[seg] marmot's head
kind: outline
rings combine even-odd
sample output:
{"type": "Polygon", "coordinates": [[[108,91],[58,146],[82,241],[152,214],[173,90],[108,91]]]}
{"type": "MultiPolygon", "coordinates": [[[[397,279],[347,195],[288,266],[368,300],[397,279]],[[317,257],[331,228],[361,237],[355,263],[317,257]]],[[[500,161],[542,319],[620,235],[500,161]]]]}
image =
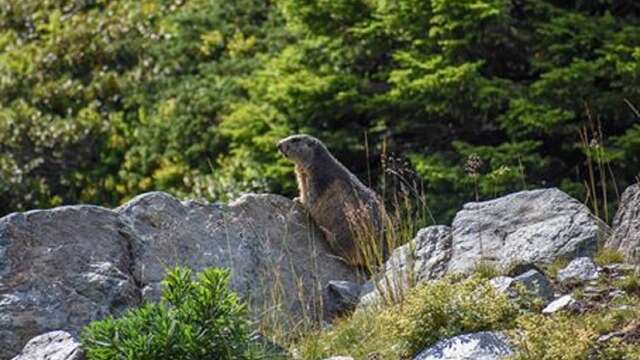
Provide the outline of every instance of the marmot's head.
{"type": "Polygon", "coordinates": [[[302,134],[297,134],[284,138],[277,143],[277,146],[281,153],[288,159],[298,164],[310,164],[319,153],[322,153],[327,151],[321,141],[311,136],[302,134]]]}

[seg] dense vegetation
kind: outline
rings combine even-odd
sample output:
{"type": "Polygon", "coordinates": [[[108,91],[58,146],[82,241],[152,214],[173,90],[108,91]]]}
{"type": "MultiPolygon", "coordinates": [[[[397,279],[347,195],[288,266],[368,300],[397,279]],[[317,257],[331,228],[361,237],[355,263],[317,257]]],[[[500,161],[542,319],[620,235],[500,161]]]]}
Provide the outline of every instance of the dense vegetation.
{"type": "MultiPolygon", "coordinates": [[[[348,355],[356,359],[379,359],[384,360],[413,359],[419,352],[448,337],[479,331],[500,331],[508,335],[514,352],[508,360],[633,360],[640,356],[638,337],[640,333],[640,276],[636,271],[616,280],[602,275],[596,283],[577,287],[570,292],[580,306],[566,308],[551,315],[539,313],[545,303],[523,287],[516,288],[517,296],[497,292],[488,280],[499,273],[495,267],[491,271],[484,265],[469,276],[451,276],[418,285],[410,290],[402,301],[386,305],[378,309],[359,309],[351,316],[335,321],[332,327],[308,334],[292,345],[300,360],[321,360],[333,355],[348,355]],[[586,296],[587,287],[597,291],[598,297],[586,296]],[[623,290],[618,296],[610,296],[611,292],[623,290]]],[[[620,255],[605,251],[598,253],[598,265],[605,266],[610,261],[619,261],[620,255]]],[[[548,276],[551,269],[544,269],[548,276]]]]}
{"type": "Polygon", "coordinates": [[[257,359],[264,355],[256,344],[252,346],[250,339],[250,326],[245,305],[241,303],[236,294],[229,290],[229,271],[221,269],[207,269],[198,274],[197,281],[192,280],[190,269],[177,268],[169,272],[163,284],[163,298],[159,304],[147,304],[116,319],[110,317],[92,323],[83,330],[82,335],[83,348],[89,360],[135,359],[147,359],[151,360],[168,359],[182,360],[193,359],[209,359],[234,360],[257,359]]]}
{"type": "Polygon", "coordinates": [[[561,1],[555,0],[278,0],[7,0],[0,2],[0,213],[79,202],[115,205],[145,190],[166,190],[179,195],[223,200],[243,190],[266,190],[289,194],[295,191],[291,166],[277,156],[273,143],[282,136],[301,131],[320,136],[346,165],[381,189],[382,169],[394,173],[407,167],[415,169],[426,190],[430,206],[438,221],[445,221],[460,202],[533,186],[559,186],[601,211],[615,202],[615,190],[634,180],[640,170],[640,86],[640,3],[632,0],[561,1]]]}

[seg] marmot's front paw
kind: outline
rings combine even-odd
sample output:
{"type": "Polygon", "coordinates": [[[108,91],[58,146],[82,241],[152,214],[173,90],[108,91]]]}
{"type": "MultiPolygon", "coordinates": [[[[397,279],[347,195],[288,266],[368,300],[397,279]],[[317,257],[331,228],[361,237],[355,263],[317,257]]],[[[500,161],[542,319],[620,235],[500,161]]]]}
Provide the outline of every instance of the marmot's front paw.
{"type": "Polygon", "coordinates": [[[292,200],[295,202],[301,205],[303,205],[301,197],[296,197],[292,200]]]}

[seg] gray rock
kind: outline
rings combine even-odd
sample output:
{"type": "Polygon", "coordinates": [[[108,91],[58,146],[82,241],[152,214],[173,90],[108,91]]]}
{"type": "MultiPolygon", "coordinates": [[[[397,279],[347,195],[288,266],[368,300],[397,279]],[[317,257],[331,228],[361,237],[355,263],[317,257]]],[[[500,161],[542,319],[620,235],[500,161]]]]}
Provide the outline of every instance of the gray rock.
{"type": "Polygon", "coordinates": [[[570,259],[580,256],[588,256],[594,254],[598,246],[604,239],[609,230],[606,224],[592,216],[588,208],[557,188],[517,192],[491,201],[465,204],[462,210],[455,216],[452,227],[453,231],[453,245],[447,272],[465,272],[473,269],[480,260],[493,261],[504,268],[521,263],[545,264],[553,262],[558,256],[570,259]]]}
{"type": "Polygon", "coordinates": [[[384,300],[393,301],[402,298],[407,289],[421,282],[442,277],[446,272],[447,264],[450,258],[451,248],[451,229],[446,226],[430,226],[419,231],[415,238],[408,243],[394,250],[392,254],[386,262],[383,271],[376,275],[362,287],[360,305],[367,306],[380,303],[384,300]]]}
{"type": "Polygon", "coordinates": [[[395,250],[385,264],[384,269],[363,287],[359,306],[368,306],[402,298],[407,289],[418,283],[438,278],[450,273],[463,273],[471,271],[481,262],[490,262],[503,269],[511,268],[515,273],[526,272],[531,269],[536,269],[536,264],[549,264],[559,257],[570,259],[594,253],[609,231],[607,225],[591,215],[588,208],[558,189],[544,189],[514,193],[491,201],[466,204],[454,219],[452,227],[440,226],[431,226],[421,230],[409,243],[395,250]]]}
{"type": "Polygon", "coordinates": [[[298,319],[304,314],[320,314],[322,290],[330,280],[339,279],[358,283],[357,271],[332,255],[320,232],[298,204],[282,196],[262,194],[247,194],[228,205],[214,206],[193,202],[181,202],[164,193],[155,192],[139,196],[117,210],[131,230],[131,235],[135,240],[133,250],[136,260],[133,267],[133,272],[142,288],[145,299],[158,300],[160,292],[160,282],[164,278],[166,266],[182,265],[191,267],[196,271],[213,266],[230,268],[232,272],[231,287],[242,295],[256,313],[267,312],[274,316],[274,308],[280,308],[284,318],[298,319]],[[270,299],[279,299],[282,304],[273,304],[270,299]]]}
{"type": "Polygon", "coordinates": [[[129,307],[140,304],[140,295],[130,271],[132,264],[127,237],[123,235],[123,225],[116,212],[93,206],[67,206],[45,211],[41,210],[12,214],[0,219],[0,303],[0,359],[9,359],[18,353],[30,338],[50,331],[61,329],[76,331],[91,321],[108,315],[121,313],[129,307]]]}
{"type": "Polygon", "coordinates": [[[29,341],[20,353],[11,360],[84,360],[84,356],[80,347],[80,343],[69,333],[62,331],[54,331],[37,336],[29,341]]]}
{"type": "Polygon", "coordinates": [[[513,283],[514,279],[513,277],[505,276],[500,276],[493,278],[488,282],[500,293],[507,293],[511,287],[513,283]]]}
{"type": "Polygon", "coordinates": [[[552,314],[559,311],[564,309],[569,306],[576,302],[571,295],[565,295],[556,299],[547,305],[542,311],[543,314],[552,314]]]}
{"type": "Polygon", "coordinates": [[[535,296],[547,301],[553,299],[554,295],[552,286],[548,278],[543,274],[535,270],[530,270],[514,278],[512,286],[516,286],[520,284],[531,294],[535,295],[535,296]]]}
{"type": "Polygon", "coordinates": [[[564,268],[558,271],[557,278],[559,282],[564,284],[573,283],[583,283],[588,281],[597,279],[599,275],[599,270],[596,264],[589,257],[581,257],[573,260],[564,268]]]}
{"type": "Polygon", "coordinates": [[[613,232],[610,238],[606,242],[605,246],[618,251],[624,255],[627,261],[634,263],[640,263],[640,184],[634,184],[626,189],[623,194],[619,203],[617,211],[613,221],[613,232]]]}
{"type": "Polygon", "coordinates": [[[325,314],[325,318],[332,319],[349,313],[353,311],[358,303],[362,285],[348,281],[330,281],[325,288],[324,298],[325,314]]]}
{"type": "Polygon", "coordinates": [[[499,292],[508,295],[510,298],[515,299],[520,295],[519,288],[524,288],[528,295],[531,295],[542,299],[549,302],[553,297],[553,290],[550,282],[545,275],[536,270],[530,270],[514,278],[505,276],[500,276],[492,279],[488,282],[499,292]]]}
{"type": "Polygon", "coordinates": [[[475,333],[465,334],[440,341],[433,346],[421,352],[414,360],[497,360],[506,358],[514,352],[508,343],[508,339],[504,334],[497,332],[479,332],[475,333]]]}
{"type": "Polygon", "coordinates": [[[357,271],[330,254],[328,247],[304,211],[294,202],[278,195],[246,195],[228,205],[216,206],[189,201],[181,202],[164,193],[154,192],[139,196],[114,211],[94,206],[75,206],[13,214],[0,220],[0,359],[7,359],[15,355],[30,338],[48,331],[61,329],[75,333],[90,321],[112,314],[117,314],[146,300],[158,300],[160,292],[160,283],[168,269],[176,265],[186,266],[198,271],[208,267],[228,267],[232,270],[231,287],[247,301],[254,314],[268,313],[274,321],[285,319],[295,322],[307,316],[322,314],[322,289],[334,278],[358,283],[357,271]]]}

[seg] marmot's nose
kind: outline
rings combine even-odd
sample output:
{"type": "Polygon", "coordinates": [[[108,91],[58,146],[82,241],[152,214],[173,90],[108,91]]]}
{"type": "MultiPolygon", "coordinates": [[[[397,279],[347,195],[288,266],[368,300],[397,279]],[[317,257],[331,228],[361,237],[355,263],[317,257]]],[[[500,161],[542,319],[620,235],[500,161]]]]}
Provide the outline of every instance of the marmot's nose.
{"type": "Polygon", "coordinates": [[[283,141],[277,143],[277,147],[282,154],[285,154],[285,151],[286,147],[283,141]]]}

